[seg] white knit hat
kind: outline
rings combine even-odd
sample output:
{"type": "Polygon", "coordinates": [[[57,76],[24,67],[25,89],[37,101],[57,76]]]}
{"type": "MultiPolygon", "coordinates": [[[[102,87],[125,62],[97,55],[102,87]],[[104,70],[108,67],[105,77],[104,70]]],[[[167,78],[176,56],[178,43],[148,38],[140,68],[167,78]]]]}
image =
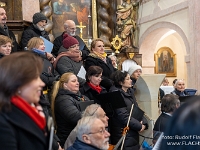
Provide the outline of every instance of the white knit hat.
{"type": "Polygon", "coordinates": [[[139,65],[134,65],[130,66],[130,67],[128,71],[128,74],[131,76],[134,72],[135,71],[139,69],[142,71],[142,67],[139,65]]]}

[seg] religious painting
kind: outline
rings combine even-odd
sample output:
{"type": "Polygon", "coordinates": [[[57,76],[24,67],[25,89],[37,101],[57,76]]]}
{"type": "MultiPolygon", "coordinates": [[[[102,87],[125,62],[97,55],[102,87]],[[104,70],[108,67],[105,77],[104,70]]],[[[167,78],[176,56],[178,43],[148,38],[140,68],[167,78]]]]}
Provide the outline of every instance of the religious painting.
{"type": "Polygon", "coordinates": [[[155,73],[158,74],[166,74],[167,77],[176,77],[177,75],[177,69],[176,54],[174,54],[172,50],[168,47],[163,47],[159,49],[155,55],[155,62],[156,64],[155,69],[155,73]]]}
{"type": "Polygon", "coordinates": [[[53,11],[52,20],[54,25],[53,28],[53,33],[54,37],[61,35],[64,30],[64,22],[67,20],[72,20],[76,23],[77,27],[76,34],[82,36],[83,39],[90,39],[94,37],[94,35],[93,31],[95,31],[96,26],[93,25],[97,23],[95,23],[93,22],[97,20],[96,15],[96,9],[96,0],[52,0],[52,5],[53,11]]]}

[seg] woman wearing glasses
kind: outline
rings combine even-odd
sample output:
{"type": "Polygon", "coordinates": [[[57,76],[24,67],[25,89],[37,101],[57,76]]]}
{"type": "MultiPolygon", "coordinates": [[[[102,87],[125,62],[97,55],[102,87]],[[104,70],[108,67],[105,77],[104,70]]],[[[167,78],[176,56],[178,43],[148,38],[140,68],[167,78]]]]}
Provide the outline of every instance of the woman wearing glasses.
{"type": "Polygon", "coordinates": [[[103,69],[101,67],[97,66],[90,66],[88,69],[87,73],[86,74],[86,82],[83,86],[83,87],[80,88],[80,92],[84,95],[88,97],[90,100],[94,100],[95,103],[100,104],[99,100],[98,99],[98,94],[106,93],[107,92],[105,88],[101,86],[100,87],[100,83],[102,80],[102,75],[103,69]]]}
{"type": "MultiPolygon", "coordinates": [[[[81,69],[82,65],[83,65],[81,59],[82,61],[81,54],[82,54],[80,50],[79,49],[79,42],[74,37],[67,35],[69,34],[64,34],[63,37],[63,44],[60,48],[56,60],[53,65],[54,65],[54,67],[58,72],[61,75],[68,72],[71,72],[77,75],[81,69]]],[[[78,77],[78,82],[79,82],[81,86],[85,83],[85,79],[78,77]]]]}
{"type": "Polygon", "coordinates": [[[66,140],[70,133],[74,128],[81,117],[81,110],[79,106],[81,102],[88,101],[90,100],[79,92],[79,83],[77,77],[72,73],[64,73],[61,77],[59,81],[56,82],[53,88],[52,99],[51,103],[52,102],[51,106],[54,118],[56,122],[57,128],[57,133],[56,133],[60,140],[60,144],[62,148],[63,147],[66,140]]]}

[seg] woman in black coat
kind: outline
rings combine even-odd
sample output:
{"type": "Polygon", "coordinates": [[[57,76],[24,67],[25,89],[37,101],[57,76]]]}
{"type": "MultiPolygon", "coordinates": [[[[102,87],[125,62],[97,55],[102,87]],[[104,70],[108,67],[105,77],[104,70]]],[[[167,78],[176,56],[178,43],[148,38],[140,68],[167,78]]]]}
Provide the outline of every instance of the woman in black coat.
{"type": "MultiPolygon", "coordinates": [[[[112,74],[111,78],[114,82],[114,86],[111,87],[110,91],[120,91],[121,94],[124,99],[126,106],[126,107],[121,108],[114,110],[114,115],[111,119],[110,117],[111,123],[110,127],[111,133],[111,144],[116,145],[117,141],[118,142],[122,135],[123,127],[124,129],[127,125],[129,114],[130,113],[132,104],[134,104],[134,106],[138,107],[138,105],[135,98],[133,94],[132,83],[130,76],[127,72],[116,71],[116,72],[112,74]]],[[[123,149],[124,150],[138,150],[140,149],[139,142],[139,132],[142,132],[146,127],[147,129],[147,123],[143,121],[141,122],[132,117],[131,117],[129,125],[129,130],[127,133],[124,144],[123,149]]]]}
{"type": "Polygon", "coordinates": [[[102,40],[100,39],[96,39],[92,41],[91,46],[91,52],[88,56],[85,61],[85,66],[86,72],[90,66],[98,66],[102,68],[103,70],[102,76],[102,80],[100,84],[108,90],[112,85],[112,81],[110,79],[110,75],[117,70],[113,67],[111,59],[107,57],[107,55],[104,50],[104,44],[102,40]]]}
{"type": "Polygon", "coordinates": [[[46,123],[44,113],[42,112],[42,108],[39,104],[40,96],[43,86],[45,85],[42,81],[39,76],[42,71],[42,67],[43,67],[41,58],[29,52],[18,52],[7,56],[0,60],[0,97],[0,149],[3,150],[48,150],[47,135],[45,129],[46,123]]]}
{"type": "Polygon", "coordinates": [[[79,91],[79,83],[77,77],[72,73],[64,73],[61,77],[59,81],[55,83],[54,88],[53,86],[52,102],[51,107],[52,105],[53,114],[57,127],[57,133],[56,133],[60,140],[60,144],[62,148],[63,147],[66,140],[70,133],[75,127],[78,121],[81,117],[81,113],[80,104],[81,103],[85,101],[89,101],[89,99],[81,94],[79,91]]]}
{"type": "Polygon", "coordinates": [[[80,88],[80,92],[84,95],[88,97],[90,100],[94,100],[94,103],[101,104],[99,100],[98,99],[98,94],[106,93],[107,92],[105,88],[101,86],[100,85],[102,74],[103,71],[101,67],[97,66],[90,66],[88,69],[88,70],[86,74],[86,83],[83,85],[84,86],[80,88]]]}

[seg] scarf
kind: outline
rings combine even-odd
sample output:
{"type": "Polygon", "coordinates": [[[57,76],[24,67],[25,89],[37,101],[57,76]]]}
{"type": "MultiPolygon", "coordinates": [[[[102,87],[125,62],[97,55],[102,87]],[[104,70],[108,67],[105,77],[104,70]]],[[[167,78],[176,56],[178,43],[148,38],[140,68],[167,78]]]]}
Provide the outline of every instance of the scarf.
{"type": "Polygon", "coordinates": [[[97,52],[93,51],[93,52],[89,54],[89,56],[96,57],[102,60],[106,63],[106,57],[107,55],[104,51],[104,54],[101,54],[97,52]]]}
{"type": "Polygon", "coordinates": [[[89,82],[87,82],[87,83],[92,89],[96,91],[100,94],[100,93],[102,90],[102,89],[99,85],[97,86],[89,82]]]}
{"type": "Polygon", "coordinates": [[[13,96],[11,99],[11,103],[21,110],[22,111],[34,121],[38,127],[42,130],[44,130],[44,129],[46,125],[46,121],[44,116],[39,115],[38,110],[30,105],[30,104],[21,98],[22,97],[17,96],[13,96]]]}
{"type": "Polygon", "coordinates": [[[80,62],[82,58],[81,57],[80,50],[75,50],[73,51],[69,51],[61,52],[56,58],[56,59],[53,64],[54,68],[56,68],[57,63],[60,58],[64,56],[66,56],[70,58],[71,59],[76,62],[80,62]]]}

